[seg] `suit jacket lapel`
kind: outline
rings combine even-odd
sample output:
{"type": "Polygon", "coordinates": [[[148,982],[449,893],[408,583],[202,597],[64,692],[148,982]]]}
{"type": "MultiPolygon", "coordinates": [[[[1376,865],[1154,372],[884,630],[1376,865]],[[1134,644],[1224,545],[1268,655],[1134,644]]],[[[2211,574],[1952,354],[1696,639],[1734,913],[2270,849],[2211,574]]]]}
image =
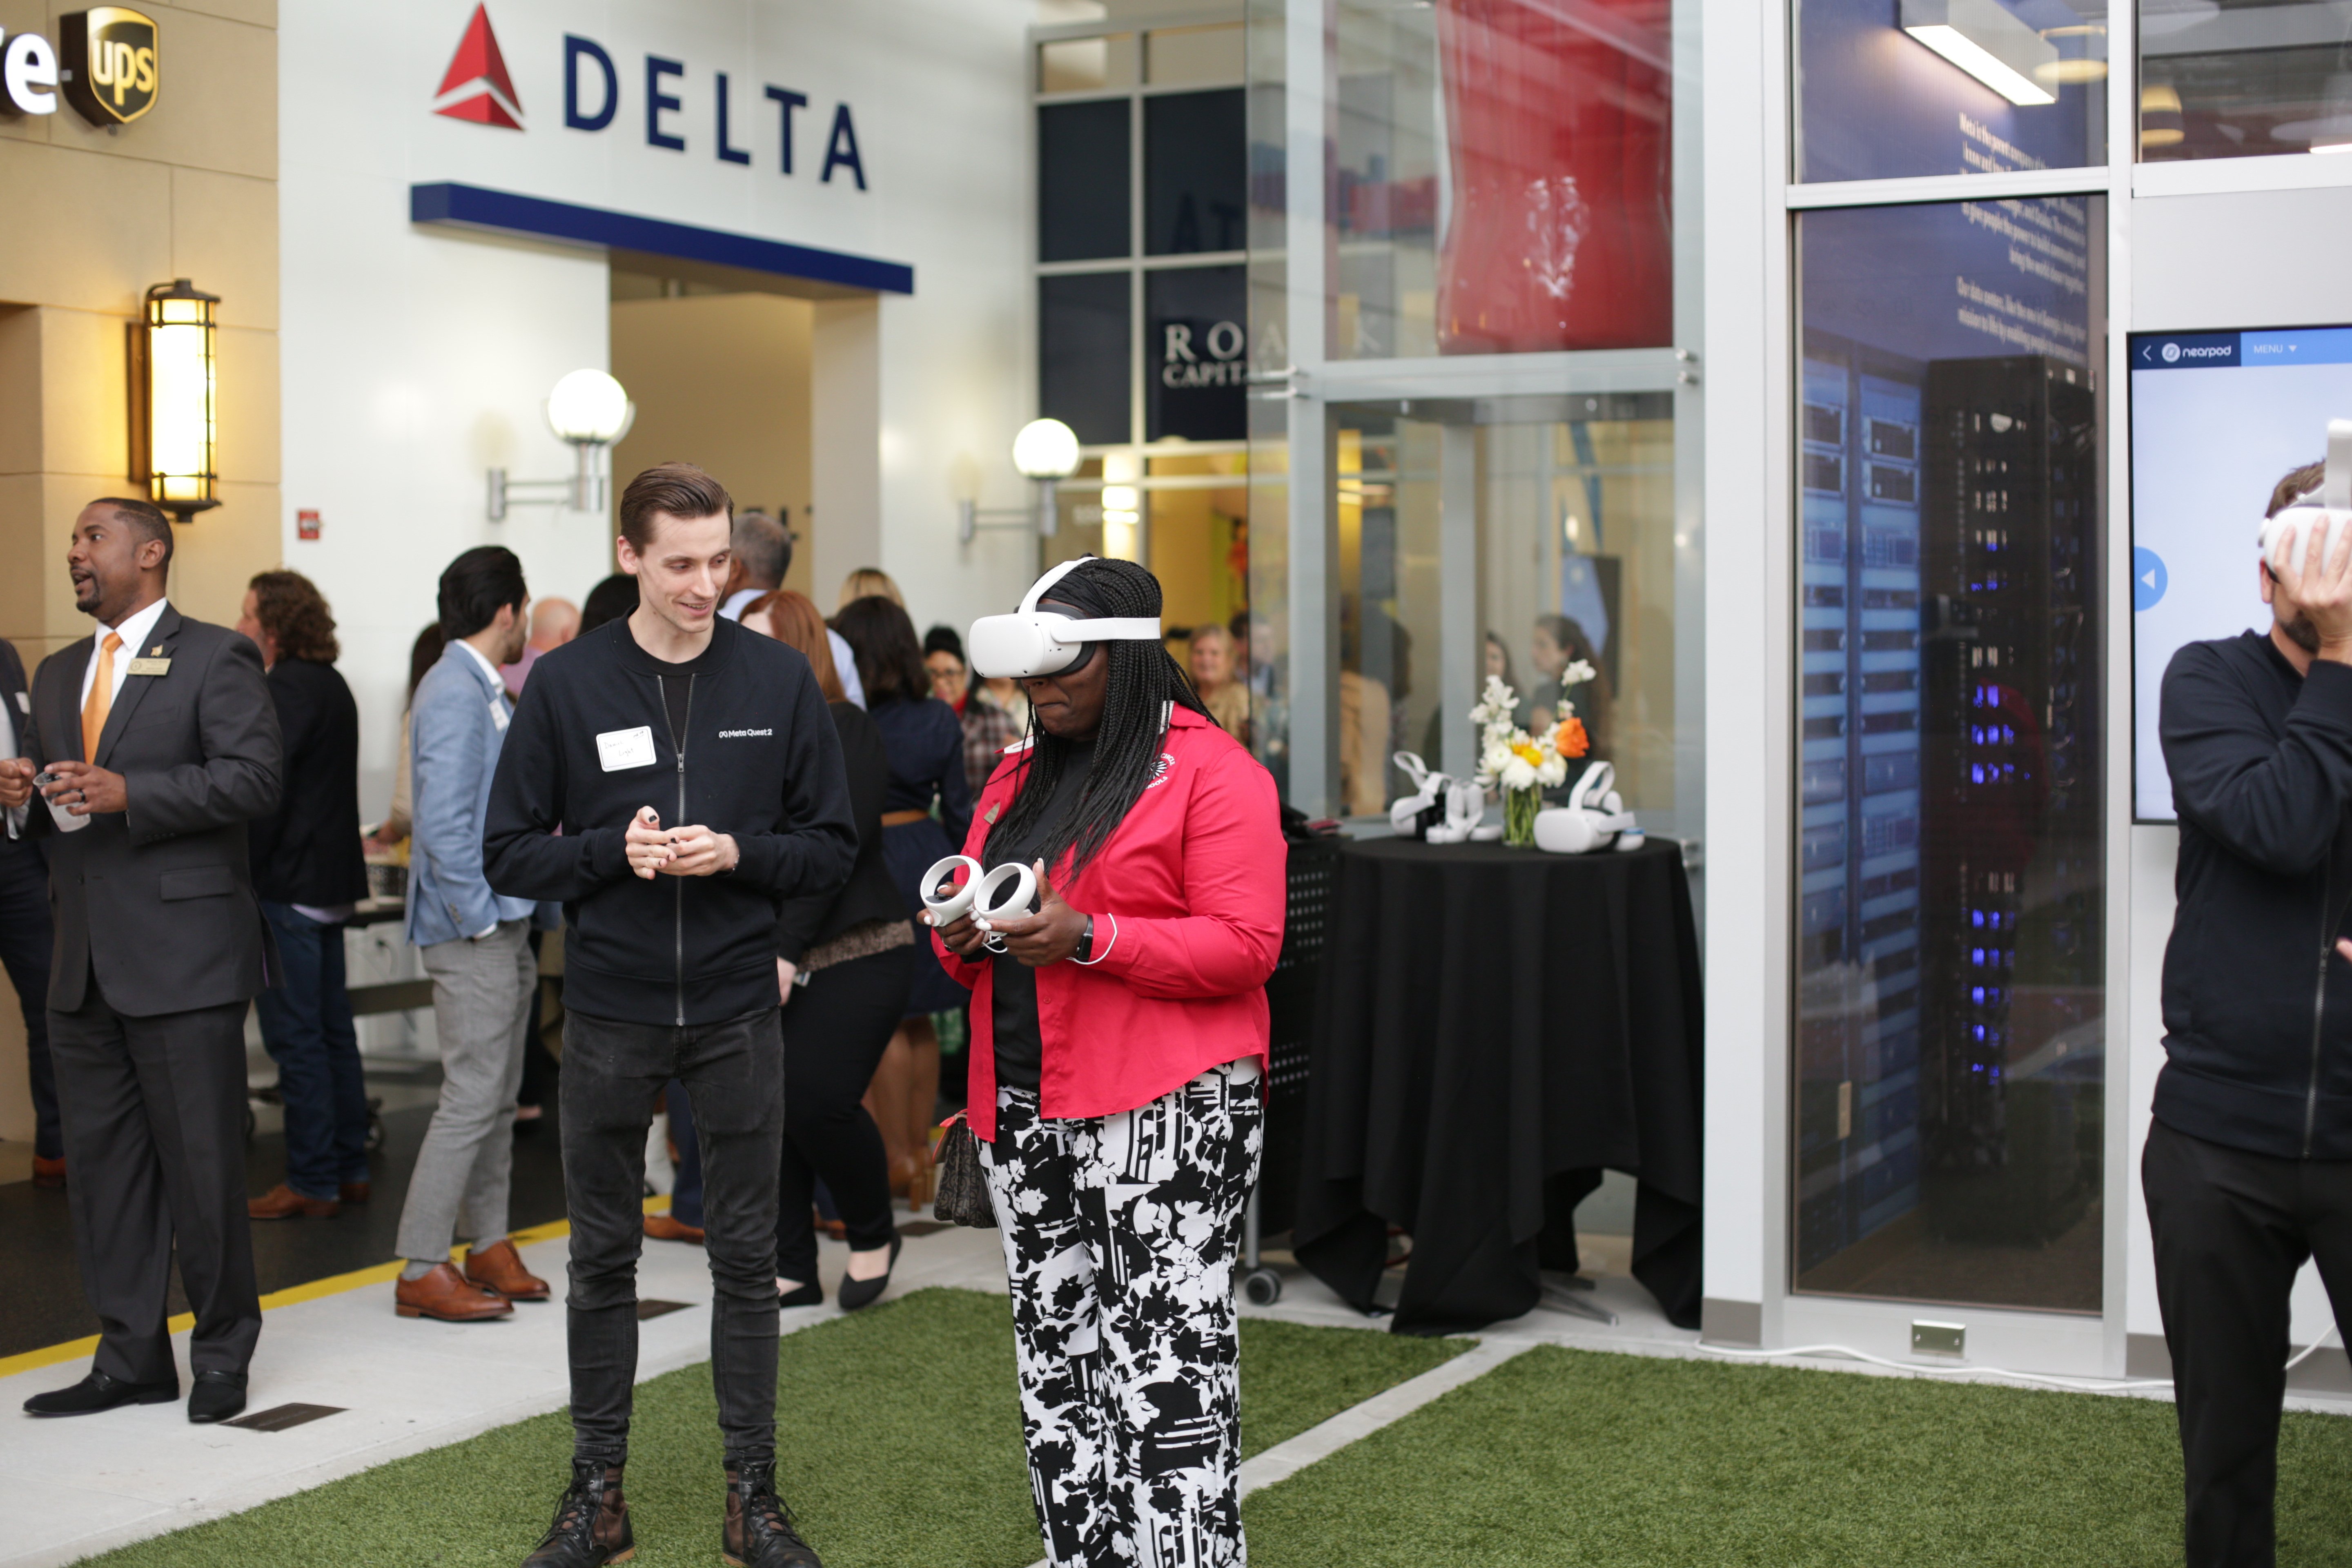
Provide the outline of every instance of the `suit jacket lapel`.
{"type": "Polygon", "coordinates": [[[44,764],[56,760],[88,761],[81,754],[79,697],[83,674],[88,668],[95,648],[95,637],[86,637],[55,656],[59,662],[60,679],[52,686],[52,711],[42,718],[41,735],[45,752],[44,764]]]}
{"type": "MultiPolygon", "coordinates": [[[[129,677],[124,679],[100,737],[97,758],[89,759],[103,768],[113,747],[149,691],[167,677],[129,677]]],[[[128,659],[151,657],[149,650],[161,646],[161,657],[169,658],[173,652],[173,643],[182,625],[176,609],[167,605],[149,633],[145,647],[124,647],[117,657],[128,659]]]]}

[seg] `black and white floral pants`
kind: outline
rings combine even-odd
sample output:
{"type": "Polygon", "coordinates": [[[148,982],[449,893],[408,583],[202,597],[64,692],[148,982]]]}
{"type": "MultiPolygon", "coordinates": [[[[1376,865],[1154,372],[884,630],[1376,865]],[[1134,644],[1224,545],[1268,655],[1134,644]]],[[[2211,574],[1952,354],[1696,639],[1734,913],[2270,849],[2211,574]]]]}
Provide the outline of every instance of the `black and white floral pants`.
{"type": "Polygon", "coordinates": [[[1000,1089],[997,1139],[980,1145],[1005,1246],[1015,1326],[1021,1405],[1035,1507],[1053,1568],[1241,1568],[1246,1560],[1239,1511],[1238,1342],[1233,1277],[1242,1212],[1260,1162],[1263,1116],[1255,1059],[1225,1064],[1142,1108],[1099,1119],[1042,1120],[1035,1094],[1000,1089]]]}

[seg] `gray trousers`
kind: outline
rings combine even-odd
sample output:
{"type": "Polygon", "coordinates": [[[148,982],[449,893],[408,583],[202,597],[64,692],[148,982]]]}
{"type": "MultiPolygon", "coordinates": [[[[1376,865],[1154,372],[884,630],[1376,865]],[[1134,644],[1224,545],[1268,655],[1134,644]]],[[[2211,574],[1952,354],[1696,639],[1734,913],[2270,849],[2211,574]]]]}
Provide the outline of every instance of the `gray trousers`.
{"type": "Polygon", "coordinates": [[[407,1192],[396,1244],[403,1258],[418,1262],[446,1261],[457,1234],[484,1243],[508,1235],[513,1125],[536,963],[528,943],[528,921],[503,921],[494,932],[478,941],[457,940],[421,948],[422,963],[435,983],[435,1007],[444,1077],[439,1101],[420,1150],[407,1192]]]}

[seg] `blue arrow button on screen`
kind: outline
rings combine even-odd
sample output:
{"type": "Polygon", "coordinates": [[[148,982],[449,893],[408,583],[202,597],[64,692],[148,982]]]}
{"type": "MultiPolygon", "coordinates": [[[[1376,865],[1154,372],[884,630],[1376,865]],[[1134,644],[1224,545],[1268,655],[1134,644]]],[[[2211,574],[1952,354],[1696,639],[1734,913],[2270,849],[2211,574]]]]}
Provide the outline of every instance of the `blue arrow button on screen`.
{"type": "Polygon", "coordinates": [[[2168,574],[2163,562],[2154,552],[2145,547],[2135,547],[2133,557],[2134,566],[2133,597],[2135,612],[2146,611],[2156,605],[2164,596],[2168,583],[2168,574]]]}

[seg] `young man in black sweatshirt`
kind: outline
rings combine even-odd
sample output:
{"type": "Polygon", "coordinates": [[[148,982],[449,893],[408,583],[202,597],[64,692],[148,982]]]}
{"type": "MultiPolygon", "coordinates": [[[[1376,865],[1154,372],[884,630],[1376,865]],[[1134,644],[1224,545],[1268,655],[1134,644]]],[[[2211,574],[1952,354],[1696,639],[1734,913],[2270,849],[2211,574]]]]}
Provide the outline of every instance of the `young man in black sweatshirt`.
{"type": "Polygon", "coordinates": [[[513,719],[496,771],[485,832],[485,869],[496,892],[564,904],[566,1018],[561,1121],[571,1236],[569,1340],[575,1450],[572,1477],[548,1535],[526,1563],[537,1568],[600,1568],[635,1550],[621,1486],[637,1351],[635,1268],[640,1244],[644,1146],[655,1095],[675,1078],[692,1099],[706,1173],[706,1242],[713,1281],[712,1372],[726,1455],[725,1560],[756,1568],[815,1568],[774,1490],[773,1412],[778,1321],[772,1267],[783,1090],[774,935],[780,901],[835,888],[848,874],[858,847],[835,727],[804,657],[716,615],[728,571],[731,500],[714,479],[688,464],[667,464],[636,476],[620,500],[619,563],[639,583],[638,609],[541,658],[513,719]]]}
{"type": "MultiPolygon", "coordinates": [[[[2305,1260],[2315,1257],[2341,1327],[2352,1329],[2352,962],[2343,931],[2352,897],[2352,530],[2330,551],[2325,529],[2315,528],[2299,565],[2284,548],[2259,564],[2261,592],[2275,617],[2268,632],[2187,645],[2172,658],[2161,686],[2161,737],[2179,824],[2176,921],[2165,958],[2162,992],[2168,1061],[2158,1080],[2142,1172],[2185,1463],[2188,1568],[2269,1568],[2274,1560],[2276,1446],[2288,1349],[2290,1289],[2305,1260]]],[[[2323,469],[2315,464],[2286,475],[2272,495],[2271,516],[2320,488],[2323,469]]]]}

